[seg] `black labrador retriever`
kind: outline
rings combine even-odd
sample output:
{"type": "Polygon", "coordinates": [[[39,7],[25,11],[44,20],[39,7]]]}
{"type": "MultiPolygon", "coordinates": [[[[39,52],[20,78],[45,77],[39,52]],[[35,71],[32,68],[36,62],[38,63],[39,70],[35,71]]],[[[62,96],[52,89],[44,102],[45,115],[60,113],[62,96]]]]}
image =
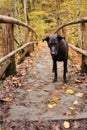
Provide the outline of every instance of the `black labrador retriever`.
{"type": "Polygon", "coordinates": [[[50,47],[50,52],[52,57],[53,63],[53,70],[52,70],[55,74],[53,82],[57,82],[57,61],[63,61],[64,62],[64,66],[63,64],[64,68],[63,77],[65,83],[66,81],[66,77],[67,67],[68,53],[68,45],[64,37],[61,36],[56,34],[51,34],[53,35],[47,36],[47,37],[43,39],[43,41],[47,41],[48,45],[49,49],[50,47]]]}

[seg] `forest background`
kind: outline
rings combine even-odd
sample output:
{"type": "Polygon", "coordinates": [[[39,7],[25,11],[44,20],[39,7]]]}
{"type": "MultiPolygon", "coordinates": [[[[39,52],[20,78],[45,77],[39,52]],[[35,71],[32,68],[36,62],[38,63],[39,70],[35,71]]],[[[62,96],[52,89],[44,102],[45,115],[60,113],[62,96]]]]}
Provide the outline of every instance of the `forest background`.
{"type": "MultiPolygon", "coordinates": [[[[0,14],[4,15],[8,15],[10,12],[12,15],[12,17],[14,17],[18,19],[27,23],[28,24],[38,33],[39,39],[41,39],[46,35],[48,35],[52,33],[57,30],[58,26],[59,26],[62,24],[66,23],[70,21],[79,19],[83,17],[84,16],[86,16],[87,12],[87,0],[41,0],[43,1],[39,0],[0,0],[0,14]]],[[[81,35],[81,26],[79,23],[78,25],[74,25],[67,27],[66,28],[66,34],[68,42],[71,43],[75,44],[77,46],[81,46],[81,35]]],[[[23,28],[19,26],[15,26],[15,36],[19,44],[23,43],[24,35],[25,35],[24,30],[25,32],[24,28],[23,28]]],[[[0,26],[0,40],[2,36],[1,33],[1,24],[0,26]]]]}

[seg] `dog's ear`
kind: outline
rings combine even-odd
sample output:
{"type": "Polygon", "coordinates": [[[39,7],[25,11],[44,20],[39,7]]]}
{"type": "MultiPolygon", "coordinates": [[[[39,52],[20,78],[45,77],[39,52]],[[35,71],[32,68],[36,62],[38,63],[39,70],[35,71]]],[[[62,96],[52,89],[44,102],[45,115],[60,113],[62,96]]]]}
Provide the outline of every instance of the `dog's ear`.
{"type": "Polygon", "coordinates": [[[63,37],[59,35],[57,35],[58,41],[60,41],[65,37],[63,37]]]}
{"type": "Polygon", "coordinates": [[[46,41],[48,42],[49,40],[49,36],[48,36],[43,39],[42,40],[43,42],[46,41]]]}

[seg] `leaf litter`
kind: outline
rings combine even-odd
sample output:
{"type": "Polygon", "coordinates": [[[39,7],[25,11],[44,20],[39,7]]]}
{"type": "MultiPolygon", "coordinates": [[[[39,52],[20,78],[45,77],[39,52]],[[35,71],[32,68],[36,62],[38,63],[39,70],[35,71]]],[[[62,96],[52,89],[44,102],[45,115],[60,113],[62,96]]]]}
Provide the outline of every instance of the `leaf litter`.
{"type": "MultiPolygon", "coordinates": [[[[8,113],[9,107],[12,103],[14,103],[15,96],[18,94],[17,91],[18,88],[27,90],[25,91],[31,93],[33,90],[31,84],[27,83],[25,79],[23,82],[23,76],[27,75],[28,69],[32,70],[30,69],[36,64],[36,60],[34,63],[33,60],[34,56],[32,54],[32,60],[31,58],[30,63],[29,65],[29,61],[24,62],[22,68],[20,64],[19,70],[17,70],[17,74],[13,76],[9,76],[4,82],[3,87],[0,92],[0,105],[2,105],[0,109],[6,113],[8,113]],[[30,68],[28,68],[29,66],[30,68]]],[[[7,115],[3,115],[1,118],[0,116],[2,124],[4,124],[5,125],[1,127],[1,130],[4,129],[12,129],[13,126],[15,130],[16,129],[19,129],[23,130],[24,129],[28,129],[26,128],[33,130],[46,130],[44,129],[51,130],[62,130],[69,129],[71,130],[71,128],[74,129],[74,127],[79,129],[81,126],[81,129],[84,129],[84,125],[82,124],[85,124],[85,128],[87,128],[87,122],[86,120],[76,121],[49,121],[45,122],[45,121],[32,122],[28,121],[25,119],[25,121],[21,121],[17,120],[15,121],[9,120],[8,122],[4,122],[3,118],[7,115]],[[81,123],[78,123],[79,122],[81,123]]],[[[55,83],[56,89],[56,90],[54,93],[52,90],[52,94],[53,93],[49,99],[49,101],[46,105],[46,107],[41,109],[41,114],[45,113],[51,109],[55,108],[56,106],[62,102],[60,96],[66,94],[70,95],[74,95],[77,97],[75,98],[86,98],[86,96],[84,97],[84,93],[86,95],[86,91],[84,88],[86,87],[86,81],[82,80],[79,83],[79,78],[77,78],[79,74],[77,71],[76,74],[74,70],[74,73],[72,70],[72,78],[68,79],[71,81],[68,81],[67,85],[63,84],[60,85],[62,86],[57,86],[55,83]],[[77,92],[71,87],[69,87],[70,85],[77,86],[79,87],[75,87],[73,88],[80,89],[78,88],[83,88],[84,90],[83,92],[77,92]],[[83,87],[80,87],[81,85],[82,84],[83,87]],[[75,78],[76,80],[73,79],[75,78]],[[77,81],[77,85],[76,83],[77,81]],[[48,106],[48,110],[47,108],[48,106]]],[[[78,102],[76,103],[77,100],[75,100],[73,105],[75,105],[75,109],[74,106],[68,107],[71,111],[66,111],[65,114],[66,116],[75,115],[80,113],[80,111],[83,111],[83,104],[82,104],[78,102]],[[77,108],[80,107],[79,109],[77,108]]],[[[24,100],[21,104],[27,107],[28,106],[29,108],[29,102],[28,102],[24,100]]],[[[37,89],[39,91],[38,89],[42,89],[41,84],[37,84],[36,82],[35,89],[37,89]]],[[[50,94],[51,89],[50,91],[48,88],[43,88],[43,89],[45,92],[50,94]]],[[[42,84],[46,85],[43,81],[42,84]]],[[[52,78],[48,78],[51,80],[52,80],[52,78]]],[[[50,80],[49,83],[51,82],[50,80]]],[[[34,74],[36,74],[35,72],[34,74]]],[[[62,114],[64,114],[63,112],[62,114]]]]}

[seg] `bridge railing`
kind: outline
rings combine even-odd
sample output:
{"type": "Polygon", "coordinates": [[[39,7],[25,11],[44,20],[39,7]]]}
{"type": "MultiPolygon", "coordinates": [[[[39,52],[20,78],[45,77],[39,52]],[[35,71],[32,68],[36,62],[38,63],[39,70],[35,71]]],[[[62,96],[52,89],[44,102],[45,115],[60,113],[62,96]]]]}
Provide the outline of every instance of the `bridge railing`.
{"type": "Polygon", "coordinates": [[[8,76],[8,75],[16,73],[16,69],[15,54],[21,50],[23,49],[24,52],[18,62],[19,63],[20,63],[24,60],[25,56],[30,54],[30,49],[31,47],[33,52],[35,44],[37,45],[38,41],[37,43],[37,38],[38,36],[34,29],[25,23],[15,18],[8,16],[6,16],[0,15],[0,22],[2,25],[2,40],[3,56],[4,57],[0,58],[0,78],[4,77],[2,76],[5,75],[3,76],[8,76]],[[25,34],[25,38],[24,43],[20,48],[19,46],[16,50],[15,48],[14,41],[15,40],[14,35],[14,26],[15,24],[18,25],[25,27],[27,34],[25,34]],[[28,36],[30,40],[29,42],[27,41],[28,37],[27,39],[28,36]],[[31,33],[31,35],[28,34],[31,33]],[[30,35],[32,37],[29,37],[30,35]]]}
{"type": "MultiPolygon", "coordinates": [[[[62,25],[58,27],[58,29],[53,33],[59,33],[59,32],[62,28],[62,34],[65,35],[63,29],[65,30],[65,27],[75,24],[81,24],[82,30],[82,48],[79,48],[71,44],[69,44],[69,47],[78,52],[81,54],[82,54],[82,59],[81,68],[81,72],[87,73],[87,17],[84,17],[78,20],[69,22],[62,25]]],[[[67,37],[66,35],[65,37],[67,37]]]]}

